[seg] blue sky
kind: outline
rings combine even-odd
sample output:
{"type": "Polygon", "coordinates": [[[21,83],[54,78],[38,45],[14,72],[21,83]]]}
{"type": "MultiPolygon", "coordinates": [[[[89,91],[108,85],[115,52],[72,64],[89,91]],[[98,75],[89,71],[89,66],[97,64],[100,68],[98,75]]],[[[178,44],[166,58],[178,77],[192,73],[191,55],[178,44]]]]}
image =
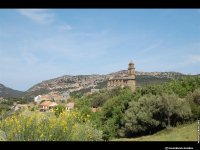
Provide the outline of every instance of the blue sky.
{"type": "Polygon", "coordinates": [[[45,80],[65,75],[92,74],[104,74],[127,69],[127,64],[131,59],[135,64],[136,70],[149,72],[158,71],[175,71],[188,74],[195,74],[200,73],[200,9],[0,9],[0,83],[12,88],[24,91],[28,89],[35,84],[45,80]]]}

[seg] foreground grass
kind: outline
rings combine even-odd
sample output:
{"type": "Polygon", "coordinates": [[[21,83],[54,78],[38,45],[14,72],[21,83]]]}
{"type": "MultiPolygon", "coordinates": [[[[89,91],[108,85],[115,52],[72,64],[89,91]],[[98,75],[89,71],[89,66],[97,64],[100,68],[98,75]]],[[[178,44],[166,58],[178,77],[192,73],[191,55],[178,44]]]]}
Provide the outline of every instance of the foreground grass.
{"type": "Polygon", "coordinates": [[[152,135],[144,136],[137,138],[124,138],[114,140],[116,141],[197,141],[197,123],[191,123],[193,124],[188,124],[180,126],[175,128],[167,129],[163,130],[152,135]]]}

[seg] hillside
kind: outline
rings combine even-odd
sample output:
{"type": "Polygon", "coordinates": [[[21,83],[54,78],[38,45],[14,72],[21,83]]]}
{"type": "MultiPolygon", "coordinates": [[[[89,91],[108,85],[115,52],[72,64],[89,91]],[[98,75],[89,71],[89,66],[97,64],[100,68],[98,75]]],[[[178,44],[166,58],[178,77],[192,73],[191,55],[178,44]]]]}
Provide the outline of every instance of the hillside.
{"type": "Polygon", "coordinates": [[[65,92],[69,93],[81,90],[94,88],[95,87],[106,80],[106,76],[104,75],[84,75],[70,76],[66,75],[66,76],[59,77],[54,79],[44,81],[35,85],[25,92],[25,96],[29,96],[31,97],[36,96],[40,94],[43,94],[48,93],[52,91],[57,91],[61,93],[65,93],[65,92]]]}
{"type": "Polygon", "coordinates": [[[124,138],[114,140],[116,141],[197,141],[197,124],[196,122],[191,124],[182,125],[178,127],[170,129],[166,129],[156,133],[152,135],[144,136],[137,138],[124,138]]]}
{"type": "Polygon", "coordinates": [[[23,93],[23,92],[9,88],[5,86],[2,84],[0,84],[0,97],[4,97],[4,98],[8,97],[12,97],[16,98],[22,95],[23,93]]]}
{"type": "MultiPolygon", "coordinates": [[[[105,75],[97,75],[99,74],[91,75],[83,75],[71,76],[67,75],[52,79],[44,81],[35,85],[29,89],[25,92],[24,97],[32,97],[32,98],[40,94],[46,94],[53,91],[57,91],[61,93],[71,93],[75,92],[76,94],[79,90],[82,93],[88,92],[93,88],[98,88],[100,89],[106,87],[108,79],[111,77],[115,76],[120,77],[124,76],[127,74],[127,70],[122,70],[117,72],[116,72],[105,75]]],[[[136,80],[137,86],[142,86],[148,84],[160,83],[169,81],[172,78],[177,78],[185,75],[180,73],[174,72],[142,72],[136,71],[136,80]]]]}

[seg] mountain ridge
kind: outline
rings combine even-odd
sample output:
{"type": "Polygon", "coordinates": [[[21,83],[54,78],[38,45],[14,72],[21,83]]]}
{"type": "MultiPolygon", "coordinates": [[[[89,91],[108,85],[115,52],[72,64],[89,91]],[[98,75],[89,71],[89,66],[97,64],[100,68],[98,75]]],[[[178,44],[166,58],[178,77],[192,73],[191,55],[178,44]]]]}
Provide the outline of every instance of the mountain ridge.
{"type": "MultiPolygon", "coordinates": [[[[0,97],[31,97],[31,99],[36,96],[38,95],[47,94],[51,92],[67,93],[68,94],[75,92],[81,91],[88,92],[93,88],[97,88],[102,89],[100,88],[106,87],[108,79],[111,77],[122,77],[127,75],[127,70],[122,70],[114,72],[107,74],[102,74],[80,75],[65,75],[58,77],[46,80],[44,80],[34,85],[30,88],[24,92],[12,89],[7,87],[2,84],[0,84],[0,97]]],[[[142,86],[144,85],[157,83],[166,82],[173,78],[178,78],[180,77],[187,76],[189,75],[178,72],[173,71],[167,72],[151,72],[135,71],[136,77],[136,86],[142,86]]]]}
{"type": "Polygon", "coordinates": [[[0,97],[5,97],[3,98],[10,97],[15,98],[19,97],[24,93],[21,91],[12,89],[12,88],[7,87],[4,85],[0,83],[0,97]]]}
{"type": "MultiPolygon", "coordinates": [[[[41,82],[36,84],[30,88],[26,91],[25,92],[25,96],[29,96],[33,97],[42,94],[46,94],[50,92],[55,91],[62,93],[65,92],[69,93],[76,92],[82,90],[86,91],[90,91],[90,89],[98,87],[99,88],[105,87],[109,78],[115,76],[121,77],[127,75],[127,70],[119,70],[121,71],[114,72],[107,74],[102,75],[98,74],[86,75],[65,75],[58,77],[52,79],[44,80],[41,82]]],[[[172,78],[176,78],[181,76],[185,76],[187,75],[177,72],[148,72],[136,71],[136,79],[137,85],[143,85],[146,83],[166,82],[172,78]]]]}

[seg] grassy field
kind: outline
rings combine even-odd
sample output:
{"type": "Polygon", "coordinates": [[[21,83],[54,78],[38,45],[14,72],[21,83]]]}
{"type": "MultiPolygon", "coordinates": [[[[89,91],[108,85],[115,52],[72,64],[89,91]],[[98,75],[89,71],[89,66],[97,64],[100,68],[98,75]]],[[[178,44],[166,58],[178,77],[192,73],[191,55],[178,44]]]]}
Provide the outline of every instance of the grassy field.
{"type": "Polygon", "coordinates": [[[179,126],[175,128],[167,129],[163,130],[152,135],[144,136],[137,138],[124,138],[114,140],[116,141],[197,141],[197,123],[191,123],[193,124],[188,124],[179,126]]]}

